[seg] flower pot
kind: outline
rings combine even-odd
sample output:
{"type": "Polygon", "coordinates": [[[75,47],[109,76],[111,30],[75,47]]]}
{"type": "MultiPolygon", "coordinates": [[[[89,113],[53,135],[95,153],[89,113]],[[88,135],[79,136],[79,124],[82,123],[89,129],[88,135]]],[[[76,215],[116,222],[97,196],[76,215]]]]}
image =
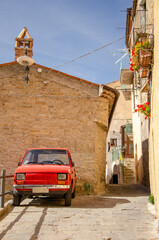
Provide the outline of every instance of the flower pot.
{"type": "Polygon", "coordinates": [[[145,67],[140,67],[139,70],[140,78],[144,78],[148,76],[149,70],[149,66],[145,67]]]}
{"type": "Polygon", "coordinates": [[[153,54],[149,51],[145,49],[140,49],[139,52],[139,65],[144,67],[149,66],[152,55],[153,54]]]}

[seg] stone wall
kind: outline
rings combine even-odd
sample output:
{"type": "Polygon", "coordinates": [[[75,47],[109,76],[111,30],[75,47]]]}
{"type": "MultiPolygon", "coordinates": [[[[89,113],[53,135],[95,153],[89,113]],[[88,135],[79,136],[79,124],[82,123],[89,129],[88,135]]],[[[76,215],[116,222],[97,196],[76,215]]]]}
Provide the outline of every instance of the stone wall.
{"type": "Polygon", "coordinates": [[[95,165],[94,163],[95,171],[95,185],[97,188],[99,192],[101,192],[105,190],[105,177],[106,159],[106,144],[107,128],[103,128],[103,125],[96,123],[95,130],[95,165]]]}
{"type": "Polygon", "coordinates": [[[150,183],[151,193],[154,195],[155,199],[155,205],[157,209],[158,213],[158,217],[159,215],[159,189],[158,185],[159,179],[159,127],[159,113],[158,109],[159,99],[159,93],[158,95],[159,89],[159,82],[158,78],[159,74],[159,47],[158,49],[159,43],[159,27],[158,29],[159,21],[159,13],[158,15],[159,9],[159,1],[155,0],[154,3],[154,63],[152,77],[152,90],[151,109],[151,113],[150,134],[150,156],[149,154],[150,160],[149,164],[150,170],[150,183]]]}
{"type": "Polygon", "coordinates": [[[45,68],[36,64],[30,67],[29,76],[29,83],[25,84],[25,72],[23,67],[14,62],[10,64],[0,64],[0,114],[1,118],[0,123],[0,143],[1,147],[0,152],[0,169],[7,169],[7,172],[12,174],[18,163],[22,158],[26,150],[33,147],[50,147],[69,148],[76,168],[78,189],[82,190],[84,182],[89,182],[93,184],[95,193],[101,190],[105,176],[105,142],[108,125],[108,119],[109,115],[108,110],[115,100],[109,101],[107,98],[99,97],[99,85],[90,83],[62,73],[45,68]],[[41,67],[42,72],[38,74],[37,69],[41,67]],[[103,125],[98,127],[98,122],[103,125]]]}

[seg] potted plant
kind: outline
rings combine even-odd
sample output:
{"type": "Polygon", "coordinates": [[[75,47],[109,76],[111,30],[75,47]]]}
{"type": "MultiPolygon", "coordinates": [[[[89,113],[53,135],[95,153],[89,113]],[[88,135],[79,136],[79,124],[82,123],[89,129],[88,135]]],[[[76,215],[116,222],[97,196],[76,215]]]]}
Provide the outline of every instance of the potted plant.
{"type": "Polygon", "coordinates": [[[137,42],[134,49],[132,49],[130,63],[130,69],[131,71],[135,71],[139,72],[141,78],[143,78],[147,76],[149,71],[152,55],[152,45],[149,40],[149,39],[144,40],[146,41],[141,42],[137,42]]]}

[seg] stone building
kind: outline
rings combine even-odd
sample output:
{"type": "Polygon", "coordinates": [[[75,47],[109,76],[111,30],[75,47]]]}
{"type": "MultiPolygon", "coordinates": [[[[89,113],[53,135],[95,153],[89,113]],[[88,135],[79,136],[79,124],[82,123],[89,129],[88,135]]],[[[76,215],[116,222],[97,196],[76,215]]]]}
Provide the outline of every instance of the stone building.
{"type": "Polygon", "coordinates": [[[107,86],[111,87],[120,91],[120,95],[115,109],[111,123],[109,129],[107,138],[106,169],[106,184],[135,184],[135,168],[133,150],[132,120],[131,101],[131,97],[128,92],[124,92],[122,88],[123,86],[124,77],[123,76],[132,76],[132,72],[128,69],[124,71],[127,71],[125,75],[123,73],[123,69],[122,68],[120,80],[109,83],[107,86]]]}
{"type": "Polygon", "coordinates": [[[158,95],[159,87],[159,79],[158,81],[159,75],[159,47],[158,49],[159,43],[159,27],[158,29],[159,23],[159,13],[158,15],[159,9],[159,1],[155,0],[151,2],[155,3],[154,4],[153,11],[154,9],[154,62],[152,74],[152,79],[151,100],[151,110],[150,131],[150,142],[149,140],[150,146],[150,150],[149,148],[150,153],[149,158],[150,156],[150,163],[149,161],[150,171],[150,180],[151,192],[154,196],[155,200],[155,204],[158,211],[158,217],[159,215],[159,189],[158,185],[159,179],[159,106],[158,108],[159,102],[159,93],[158,95]]]}
{"type": "Polygon", "coordinates": [[[15,62],[0,64],[0,114],[1,118],[0,125],[0,143],[1,147],[0,152],[0,169],[7,169],[7,173],[13,173],[18,163],[22,158],[27,149],[33,147],[52,147],[67,148],[71,151],[72,158],[75,163],[77,175],[77,184],[78,190],[82,190],[84,182],[88,182],[93,185],[93,189],[95,193],[102,191],[105,187],[106,144],[106,137],[112,116],[118,97],[118,92],[108,86],[95,84],[61,72],[40,65],[35,63],[28,68],[27,70],[16,61],[17,58],[25,54],[25,47],[29,53],[29,57],[32,57],[32,52],[33,40],[30,35],[25,27],[16,39],[15,54],[15,62]],[[25,81],[26,70],[27,71],[29,80],[28,85],[25,81]]]}
{"type": "Polygon", "coordinates": [[[126,45],[131,53],[131,57],[133,65],[130,67],[135,66],[137,70],[134,71],[134,75],[133,79],[127,78],[127,81],[130,82],[130,87],[132,87],[131,97],[132,99],[132,110],[133,130],[134,146],[135,168],[135,183],[146,185],[144,186],[149,187],[149,141],[150,123],[150,119],[149,114],[145,115],[146,111],[142,110],[149,105],[151,98],[151,92],[150,87],[152,80],[152,70],[149,63],[143,64],[142,59],[146,58],[141,54],[146,54],[146,51],[153,52],[153,41],[154,37],[153,32],[153,1],[145,0],[132,0],[132,8],[127,9],[126,35],[126,45]],[[151,46],[151,50],[145,49],[144,44],[147,40],[151,46]],[[138,43],[139,52],[134,54],[134,50],[138,43]],[[135,61],[135,54],[139,54],[136,63],[135,61]]]}
{"type": "MultiPolygon", "coordinates": [[[[149,117],[148,122],[144,123],[144,119],[138,122],[138,131],[140,138],[147,136],[147,141],[146,146],[147,150],[145,156],[149,156],[149,160],[148,165],[146,157],[143,159],[144,154],[141,153],[143,163],[149,166],[149,172],[146,172],[146,177],[150,176],[150,187],[151,193],[154,197],[155,204],[159,217],[159,190],[158,186],[159,178],[159,137],[158,139],[159,133],[159,107],[158,109],[159,101],[158,93],[159,89],[159,83],[158,79],[159,73],[159,47],[158,49],[159,41],[159,27],[158,29],[159,21],[159,0],[133,0],[133,8],[128,9],[127,20],[127,33],[126,38],[127,47],[133,48],[136,40],[140,40],[145,37],[151,41],[152,47],[152,55],[151,64],[149,68],[148,74],[146,78],[137,78],[136,74],[134,75],[134,93],[136,90],[136,97],[139,93],[140,98],[144,92],[145,94],[143,99],[147,98],[150,102],[150,112],[151,116],[149,117]],[[135,90],[135,86],[140,88],[135,90]],[[141,128],[143,130],[141,133],[141,128]]],[[[134,115],[139,115],[139,113],[134,113],[134,115]]],[[[141,148],[141,144],[136,144],[141,148]]],[[[144,166],[141,170],[144,171],[144,166]]]]}

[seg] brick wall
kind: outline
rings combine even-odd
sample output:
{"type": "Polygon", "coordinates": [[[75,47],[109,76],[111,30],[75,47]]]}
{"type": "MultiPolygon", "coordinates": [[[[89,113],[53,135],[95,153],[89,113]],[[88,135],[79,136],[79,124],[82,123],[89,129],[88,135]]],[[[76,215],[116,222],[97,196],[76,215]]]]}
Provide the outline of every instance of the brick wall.
{"type": "Polygon", "coordinates": [[[95,192],[98,192],[98,188],[102,185],[105,177],[105,142],[108,123],[108,110],[114,101],[113,97],[110,101],[103,97],[98,97],[99,86],[95,84],[91,84],[85,81],[81,81],[74,77],[54,71],[50,71],[46,68],[35,64],[30,67],[29,76],[29,84],[25,84],[25,74],[24,67],[16,63],[0,65],[0,114],[1,118],[0,123],[0,146],[0,169],[7,169],[7,173],[13,173],[18,163],[22,158],[26,150],[31,147],[60,147],[69,149],[76,167],[78,182],[78,189],[82,189],[84,182],[88,181],[94,185],[95,192]],[[103,123],[102,128],[97,126],[98,121],[103,123]],[[42,72],[38,74],[37,69],[41,67],[42,72]],[[98,159],[95,151],[100,152],[98,159]],[[95,186],[98,181],[99,185],[95,186]]]}

